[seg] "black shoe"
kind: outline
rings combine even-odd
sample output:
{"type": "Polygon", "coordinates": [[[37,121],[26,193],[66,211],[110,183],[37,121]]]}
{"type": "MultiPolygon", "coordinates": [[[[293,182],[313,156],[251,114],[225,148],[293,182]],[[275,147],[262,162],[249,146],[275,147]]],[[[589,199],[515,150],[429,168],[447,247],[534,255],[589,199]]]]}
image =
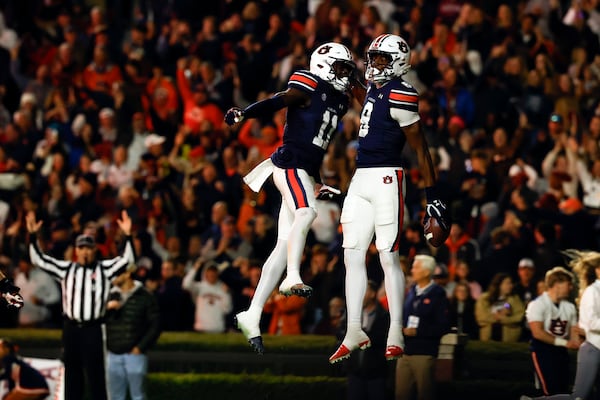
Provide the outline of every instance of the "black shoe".
{"type": "Polygon", "coordinates": [[[297,284],[291,287],[291,293],[294,295],[301,297],[307,298],[311,296],[313,291],[312,287],[309,286],[302,283],[303,284],[297,284]]]}
{"type": "Polygon", "coordinates": [[[263,343],[262,336],[259,336],[248,339],[248,342],[258,355],[263,355],[264,353],[264,347],[263,343]]]}

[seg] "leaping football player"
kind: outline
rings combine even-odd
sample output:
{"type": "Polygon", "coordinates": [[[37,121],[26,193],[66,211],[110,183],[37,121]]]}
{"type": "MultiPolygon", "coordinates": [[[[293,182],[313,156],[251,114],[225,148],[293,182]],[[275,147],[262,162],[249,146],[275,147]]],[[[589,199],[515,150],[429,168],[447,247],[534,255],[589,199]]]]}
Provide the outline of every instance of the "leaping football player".
{"type": "Polygon", "coordinates": [[[347,331],[342,343],[329,360],[332,364],[350,356],[352,350],[370,347],[370,339],[362,328],[362,304],[367,285],[366,252],[374,237],[384,275],[385,289],[389,306],[390,320],[385,356],[389,360],[398,359],[404,352],[403,317],[403,306],[405,287],[405,278],[399,262],[399,243],[403,219],[405,191],[405,173],[401,161],[401,153],[406,142],[416,152],[419,167],[424,180],[427,203],[424,224],[433,216],[447,229],[446,206],[435,191],[436,178],[432,159],[421,126],[418,110],[418,92],[401,77],[410,69],[410,49],[406,41],[397,35],[385,34],[373,40],[368,48],[365,73],[368,86],[363,94],[364,99],[360,119],[358,152],[356,162],[356,170],[350,184],[343,206],[341,217],[345,266],[346,270],[345,287],[347,310],[347,331]]]}
{"type": "Polygon", "coordinates": [[[308,297],[312,294],[312,288],[304,284],[300,275],[300,265],[308,230],[316,215],[315,200],[320,191],[327,192],[329,188],[321,184],[320,169],[326,150],[342,116],[347,112],[350,99],[348,93],[351,77],[355,68],[352,55],[348,48],[338,43],[329,42],[316,48],[310,58],[310,69],[297,71],[289,78],[287,90],[251,105],[244,109],[232,108],[225,114],[225,120],[228,125],[239,123],[242,119],[269,115],[287,106],[287,114],[282,145],[266,160],[253,169],[244,179],[251,189],[257,192],[270,175],[283,198],[278,219],[277,244],[264,264],[258,285],[248,310],[236,314],[237,326],[244,334],[255,351],[262,355],[264,348],[259,325],[264,304],[279,281],[287,264],[287,275],[278,288],[281,294],[308,297]]]}

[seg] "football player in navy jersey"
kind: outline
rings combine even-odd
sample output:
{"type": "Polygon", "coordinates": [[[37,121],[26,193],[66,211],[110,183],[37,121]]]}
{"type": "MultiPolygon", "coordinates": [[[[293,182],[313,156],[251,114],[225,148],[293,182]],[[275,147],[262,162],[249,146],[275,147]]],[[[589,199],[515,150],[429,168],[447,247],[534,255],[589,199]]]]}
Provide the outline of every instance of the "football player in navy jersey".
{"type": "Polygon", "coordinates": [[[300,264],[309,228],[316,216],[315,200],[320,191],[326,196],[331,188],[321,185],[320,169],[326,150],[339,122],[348,109],[350,98],[348,94],[351,76],[355,68],[351,52],[343,45],[331,42],[318,46],[310,57],[310,71],[302,70],[293,73],[289,80],[287,90],[251,105],[244,109],[232,108],[225,115],[226,124],[232,125],[246,118],[253,118],[271,114],[287,106],[286,124],[284,129],[283,144],[266,160],[253,169],[243,180],[257,193],[266,179],[272,175],[275,184],[283,197],[278,222],[278,239],[274,249],[263,266],[261,277],[249,309],[236,315],[237,325],[242,331],[253,348],[261,355],[264,350],[259,325],[263,306],[280,279],[287,264],[287,275],[279,287],[281,294],[307,297],[312,294],[312,288],[304,284],[300,276],[300,264]]]}
{"type": "Polygon", "coordinates": [[[410,49],[405,40],[396,35],[384,34],[373,40],[368,48],[365,75],[368,85],[365,92],[359,127],[359,145],[356,163],[356,169],[343,205],[341,220],[343,231],[344,258],[346,270],[347,331],[343,342],[329,360],[333,363],[348,357],[353,350],[370,346],[370,339],[362,329],[361,308],[366,288],[367,278],[365,263],[366,252],[374,236],[385,278],[384,282],[390,313],[390,320],[385,357],[389,360],[397,359],[403,354],[404,340],[402,325],[402,314],[405,280],[400,264],[398,251],[404,211],[405,172],[402,167],[400,154],[406,142],[416,151],[419,167],[426,185],[425,192],[427,199],[426,213],[423,223],[433,216],[447,228],[446,207],[435,191],[436,178],[433,163],[421,126],[418,111],[418,92],[401,78],[409,69],[410,49]]]}

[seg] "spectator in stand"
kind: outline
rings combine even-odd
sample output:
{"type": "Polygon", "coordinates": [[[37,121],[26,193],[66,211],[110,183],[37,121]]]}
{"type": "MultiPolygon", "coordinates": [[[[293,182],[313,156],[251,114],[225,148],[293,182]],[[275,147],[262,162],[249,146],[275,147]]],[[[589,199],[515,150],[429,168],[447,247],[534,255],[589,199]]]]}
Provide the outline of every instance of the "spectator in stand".
{"type": "Polygon", "coordinates": [[[497,227],[492,230],[490,237],[490,246],[483,252],[483,256],[478,265],[478,281],[483,287],[487,287],[493,278],[497,273],[505,273],[511,276],[515,275],[515,269],[521,257],[514,251],[513,239],[510,233],[503,227],[497,227]]]}
{"type": "MultiPolygon", "coordinates": [[[[472,94],[459,82],[460,77],[456,68],[450,67],[443,72],[443,83],[438,92],[438,104],[442,112],[449,117],[455,115],[460,116],[467,126],[471,126],[474,119],[475,106],[472,94]]],[[[450,56],[452,53],[448,53],[450,56]]]]}
{"type": "Polygon", "coordinates": [[[219,268],[213,260],[206,263],[196,263],[195,267],[188,272],[183,280],[182,287],[190,293],[195,304],[195,315],[194,330],[199,332],[216,333],[221,333],[225,332],[226,324],[225,318],[232,310],[232,299],[228,288],[224,283],[219,280],[219,268]],[[201,266],[202,279],[199,282],[195,279],[198,273],[201,266]]]}
{"type": "Polygon", "coordinates": [[[450,279],[453,280],[455,279],[456,270],[459,260],[463,260],[470,265],[475,265],[480,259],[480,255],[479,244],[468,233],[464,231],[464,224],[461,220],[455,219],[452,223],[449,236],[445,243],[438,248],[436,255],[436,260],[447,265],[450,279]]]}
{"type": "Polygon", "coordinates": [[[218,237],[209,238],[205,244],[201,252],[201,257],[206,261],[213,260],[218,263],[227,262],[231,263],[239,257],[249,257],[252,251],[251,244],[242,239],[236,229],[235,217],[227,216],[220,222],[220,233],[218,237]]]}
{"type": "Polygon", "coordinates": [[[210,122],[212,127],[216,129],[221,127],[223,120],[223,111],[216,105],[210,101],[205,84],[198,82],[193,82],[186,76],[186,72],[189,62],[185,59],[180,59],[177,64],[177,87],[181,96],[183,104],[183,121],[190,129],[191,133],[196,134],[200,133],[201,129],[201,123],[206,120],[210,122]]]}
{"type": "Polygon", "coordinates": [[[136,264],[131,264],[124,273],[112,280],[113,287],[107,303],[107,320],[106,329],[108,356],[107,361],[107,367],[109,390],[111,400],[125,400],[128,391],[132,400],[145,400],[144,382],[148,364],[146,352],[154,345],[160,335],[160,318],[158,305],[156,299],[140,282],[133,280],[132,275],[136,269],[136,264]]]}
{"type": "Polygon", "coordinates": [[[444,289],[446,293],[448,298],[451,298],[455,287],[457,283],[456,281],[450,279],[447,267],[442,263],[438,263],[435,268],[432,278],[436,284],[444,289]]]}
{"type": "Polygon", "coordinates": [[[472,237],[476,237],[480,234],[487,219],[484,206],[495,204],[498,198],[501,188],[497,178],[490,167],[490,161],[485,150],[480,149],[473,150],[470,156],[470,169],[467,165],[467,173],[463,176],[460,188],[461,198],[457,217],[465,221],[465,229],[472,237]]]}
{"type": "Polygon", "coordinates": [[[415,256],[419,254],[430,254],[431,251],[424,237],[423,226],[419,221],[412,221],[409,225],[404,228],[402,233],[403,237],[400,241],[400,247],[399,252],[401,256],[406,256],[411,263],[415,256]]]}
{"type": "Polygon", "coordinates": [[[411,271],[415,283],[411,288],[404,302],[403,323],[403,334],[405,339],[404,354],[397,360],[395,379],[395,395],[397,400],[408,399],[416,388],[418,399],[427,400],[434,400],[435,393],[434,369],[441,337],[448,332],[450,327],[448,319],[449,305],[445,291],[433,282],[432,277],[437,262],[433,257],[426,255],[417,255],[414,260],[411,271]]]}
{"type": "MultiPolygon", "coordinates": [[[[531,301],[538,297],[538,279],[536,279],[536,268],[534,262],[529,258],[524,258],[519,261],[517,272],[517,282],[514,287],[514,291],[520,298],[526,308],[531,301]]],[[[531,339],[531,330],[526,318],[523,321],[524,328],[521,335],[520,341],[527,341],[531,339]]]]}
{"type": "Polygon", "coordinates": [[[255,217],[254,221],[252,245],[253,251],[253,256],[264,262],[268,257],[275,246],[277,238],[275,228],[275,221],[272,216],[265,214],[260,214],[255,217]]]}
{"type": "Polygon", "coordinates": [[[340,330],[344,328],[346,315],[345,310],[345,302],[343,298],[338,296],[333,296],[329,302],[328,318],[323,318],[314,328],[311,333],[318,335],[336,335],[340,330]]]}
{"type": "Polygon", "coordinates": [[[246,121],[241,128],[238,135],[238,141],[250,151],[257,151],[262,159],[269,157],[282,143],[282,138],[278,136],[277,128],[269,124],[264,126],[257,120],[252,119],[246,121]],[[258,131],[258,135],[256,135],[254,131],[258,131]]]}
{"type": "Polygon", "coordinates": [[[592,160],[587,166],[584,160],[580,159],[577,160],[577,172],[578,180],[581,182],[581,186],[584,194],[583,197],[583,203],[587,210],[594,215],[600,215],[600,158],[596,158],[598,159],[592,160]]]}
{"type": "Polygon", "coordinates": [[[513,280],[508,274],[498,273],[492,280],[487,291],[483,293],[481,297],[476,302],[475,315],[480,328],[480,340],[485,341],[491,340],[505,342],[517,342],[520,337],[522,329],[522,323],[525,311],[524,305],[520,298],[513,291],[513,280]]]}
{"type": "Polygon", "coordinates": [[[534,278],[539,274],[536,274],[536,267],[532,259],[528,258],[524,258],[519,261],[517,270],[518,280],[514,287],[514,293],[518,295],[525,306],[531,301],[537,297],[537,280],[534,278]]]}
{"type": "Polygon", "coordinates": [[[297,335],[302,333],[301,325],[301,321],[305,311],[305,306],[308,299],[298,296],[286,296],[275,291],[264,307],[266,313],[272,313],[271,321],[268,332],[273,335],[297,335]]]}
{"type": "Polygon", "coordinates": [[[475,304],[476,300],[472,297],[468,283],[461,281],[456,283],[451,298],[450,296],[449,315],[449,323],[452,328],[456,328],[456,332],[459,334],[466,334],[471,340],[479,340],[479,327],[475,318],[475,304]]]}
{"type": "MultiPolygon", "coordinates": [[[[569,137],[566,132],[558,133],[554,141],[554,146],[552,150],[548,152],[542,162],[542,171],[545,178],[549,180],[552,173],[561,173],[566,175],[562,185],[565,197],[577,197],[577,189],[578,185],[577,172],[577,143],[573,137],[569,137]]],[[[550,118],[551,123],[562,123],[562,117],[558,114],[552,114],[550,118]]]]}
{"type": "Polygon", "coordinates": [[[120,145],[114,149],[112,162],[108,169],[107,182],[110,187],[113,191],[117,191],[120,187],[133,185],[133,170],[129,169],[127,161],[128,154],[126,146],[120,145]]]}
{"type": "Polygon", "coordinates": [[[215,104],[222,110],[227,110],[233,106],[233,92],[234,86],[232,77],[226,77],[216,68],[214,64],[209,61],[202,61],[199,67],[199,70],[202,81],[206,88],[208,99],[211,102],[215,104]]]}
{"type": "Polygon", "coordinates": [[[463,260],[458,260],[455,273],[455,281],[458,283],[466,283],[469,287],[470,296],[476,301],[481,295],[482,291],[481,285],[473,277],[471,273],[471,268],[470,264],[463,260]]]}
{"type": "Polygon", "coordinates": [[[161,270],[161,278],[160,283],[156,291],[161,321],[161,331],[178,331],[187,330],[185,325],[188,316],[184,315],[187,311],[190,300],[189,295],[183,290],[181,277],[175,275],[175,260],[165,260],[162,265],[161,270]]]}
{"type": "Polygon", "coordinates": [[[51,323],[52,317],[52,312],[57,310],[53,307],[58,304],[61,298],[61,294],[58,285],[53,281],[48,273],[32,265],[28,256],[24,255],[19,259],[18,266],[18,271],[15,277],[15,285],[21,288],[20,292],[24,301],[23,307],[19,310],[19,327],[48,327],[51,323]]]}
{"type": "Polygon", "coordinates": [[[536,268],[536,280],[544,278],[546,272],[555,266],[560,265],[564,262],[558,246],[557,237],[557,229],[554,224],[546,220],[539,220],[534,227],[534,249],[532,259],[536,268]]]}
{"type": "MultiPolygon", "coordinates": [[[[314,236],[314,240],[318,243],[328,246],[332,243],[338,234],[339,228],[339,218],[341,214],[341,210],[340,205],[332,201],[316,199],[316,203],[317,215],[310,228],[314,236]]],[[[331,187],[338,187],[337,184],[331,187]]]]}
{"type": "Polygon", "coordinates": [[[123,80],[122,74],[119,66],[111,63],[110,61],[107,47],[103,45],[95,45],[93,52],[93,61],[87,66],[83,72],[82,78],[84,87],[90,92],[90,99],[99,107],[107,106],[109,103],[109,97],[112,93],[114,84],[123,80]]]}
{"type": "Polygon", "coordinates": [[[305,312],[306,316],[304,323],[310,325],[306,330],[310,332],[322,319],[327,319],[329,310],[329,302],[331,298],[342,294],[342,270],[338,262],[340,258],[336,255],[331,255],[326,246],[319,244],[315,244],[307,255],[308,267],[302,272],[302,280],[313,288],[313,293],[307,303],[305,312]]]}

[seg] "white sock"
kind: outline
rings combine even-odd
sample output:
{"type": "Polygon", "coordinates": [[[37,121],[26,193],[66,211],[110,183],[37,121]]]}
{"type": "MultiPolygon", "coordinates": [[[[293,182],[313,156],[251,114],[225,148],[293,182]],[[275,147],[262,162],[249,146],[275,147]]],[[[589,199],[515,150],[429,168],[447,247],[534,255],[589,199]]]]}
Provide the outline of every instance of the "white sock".
{"type": "Polygon", "coordinates": [[[345,282],[345,289],[348,329],[352,323],[361,327],[363,301],[365,296],[367,284],[366,261],[366,250],[352,249],[344,249],[344,259],[346,271],[345,282]]]}
{"type": "Polygon", "coordinates": [[[316,213],[315,210],[309,207],[305,207],[296,210],[294,214],[294,222],[293,222],[288,235],[287,248],[287,275],[286,279],[294,284],[302,282],[300,275],[300,265],[306,242],[306,238],[311,225],[316,217],[316,213]]]}
{"type": "Polygon", "coordinates": [[[402,320],[405,286],[405,277],[400,265],[398,252],[380,251],[379,255],[385,278],[384,281],[390,316],[390,325],[388,335],[388,345],[394,345],[403,344],[402,325],[402,320]]]}
{"type": "Polygon", "coordinates": [[[264,264],[262,270],[260,278],[249,308],[248,312],[252,314],[261,316],[264,305],[281,278],[286,265],[287,249],[287,242],[283,240],[278,240],[275,247],[264,264]]]}

